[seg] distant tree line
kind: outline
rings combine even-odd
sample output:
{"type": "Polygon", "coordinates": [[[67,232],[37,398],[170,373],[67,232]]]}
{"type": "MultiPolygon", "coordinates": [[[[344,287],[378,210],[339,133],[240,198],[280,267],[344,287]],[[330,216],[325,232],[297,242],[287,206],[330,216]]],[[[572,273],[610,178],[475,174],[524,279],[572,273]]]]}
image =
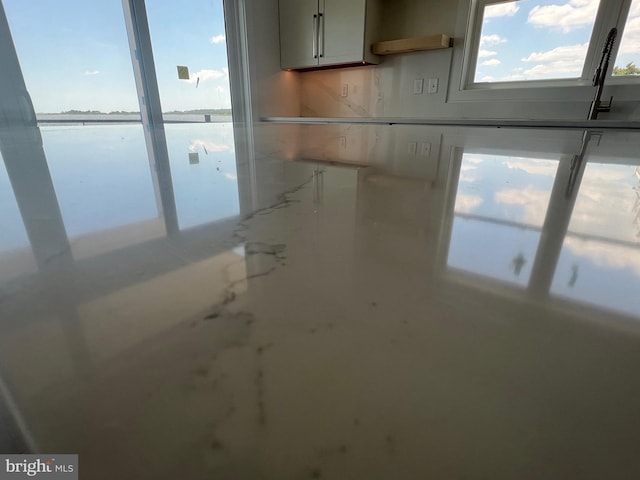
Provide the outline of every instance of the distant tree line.
{"type": "Polygon", "coordinates": [[[624,67],[620,67],[616,66],[613,70],[613,74],[617,76],[632,75],[640,75],[640,68],[637,67],[634,62],[630,62],[624,67]]]}
{"type": "MultiPolygon", "coordinates": [[[[140,111],[120,111],[122,110],[105,112],[94,110],[77,110],[73,109],[71,110],[64,111],[60,114],[77,115],[113,115],[136,114],[140,114],[140,111]]],[[[192,110],[186,110],[182,111],[176,110],[163,113],[172,114],[200,114],[223,115],[231,115],[231,109],[196,109],[192,110]]]]}

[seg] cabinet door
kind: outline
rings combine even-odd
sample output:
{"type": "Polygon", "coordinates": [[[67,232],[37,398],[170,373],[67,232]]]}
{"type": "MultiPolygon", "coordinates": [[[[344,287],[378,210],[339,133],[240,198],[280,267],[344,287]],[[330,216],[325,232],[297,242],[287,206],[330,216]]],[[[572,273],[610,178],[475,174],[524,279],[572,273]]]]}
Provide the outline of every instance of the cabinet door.
{"type": "Polygon", "coordinates": [[[281,68],[300,68],[318,66],[317,52],[318,48],[317,42],[318,14],[318,0],[279,0],[280,29],[281,63],[281,68]]]}
{"type": "Polygon", "coordinates": [[[364,55],[366,0],[319,0],[321,17],[320,26],[320,65],[329,65],[343,63],[359,62],[363,61],[364,55]]]}

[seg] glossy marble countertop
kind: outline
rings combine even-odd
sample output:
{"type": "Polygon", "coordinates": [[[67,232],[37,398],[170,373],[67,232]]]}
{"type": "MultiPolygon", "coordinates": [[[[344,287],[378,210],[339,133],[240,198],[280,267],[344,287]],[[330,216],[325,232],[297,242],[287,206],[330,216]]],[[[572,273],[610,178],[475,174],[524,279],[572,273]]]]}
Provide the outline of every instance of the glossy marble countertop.
{"type": "Polygon", "coordinates": [[[148,155],[141,125],[55,126],[1,130],[0,195],[0,417],[2,451],[79,454],[81,479],[418,479],[631,479],[640,476],[640,186],[639,133],[613,130],[523,129],[409,125],[322,125],[260,124],[247,128],[225,124],[166,125],[166,150],[148,155]]]}
{"type": "Polygon", "coordinates": [[[292,117],[263,117],[263,122],[284,123],[315,124],[347,124],[414,125],[449,126],[463,126],[525,128],[599,129],[640,130],[640,122],[624,120],[585,120],[513,119],[461,118],[437,118],[385,117],[374,117],[360,116],[356,117],[294,116],[292,117]]]}

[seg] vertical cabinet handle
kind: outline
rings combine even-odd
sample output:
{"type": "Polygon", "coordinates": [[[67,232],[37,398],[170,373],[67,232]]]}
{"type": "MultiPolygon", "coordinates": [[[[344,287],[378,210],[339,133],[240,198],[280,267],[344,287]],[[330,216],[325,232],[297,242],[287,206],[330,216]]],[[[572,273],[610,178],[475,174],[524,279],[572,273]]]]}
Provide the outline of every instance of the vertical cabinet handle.
{"type": "Polygon", "coordinates": [[[325,49],[325,22],[323,13],[319,13],[319,19],[318,21],[319,25],[318,29],[319,31],[318,35],[319,41],[318,39],[319,47],[319,56],[320,58],[324,57],[325,49]],[[321,26],[320,24],[321,21],[321,26]]]}
{"type": "Polygon", "coordinates": [[[312,46],[313,52],[313,58],[316,59],[318,58],[318,27],[319,29],[318,22],[318,15],[314,13],[313,18],[313,48],[312,46]]]}

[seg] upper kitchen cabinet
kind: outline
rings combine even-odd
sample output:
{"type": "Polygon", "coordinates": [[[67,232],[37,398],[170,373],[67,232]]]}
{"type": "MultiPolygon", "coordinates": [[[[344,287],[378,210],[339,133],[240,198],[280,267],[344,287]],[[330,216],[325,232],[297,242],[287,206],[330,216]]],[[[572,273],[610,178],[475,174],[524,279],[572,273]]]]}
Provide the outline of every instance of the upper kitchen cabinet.
{"type": "Polygon", "coordinates": [[[379,2],[375,0],[279,0],[281,60],[281,68],[286,69],[306,69],[369,64],[378,64],[378,57],[371,53],[371,46],[377,39],[379,12],[379,2]]]}

